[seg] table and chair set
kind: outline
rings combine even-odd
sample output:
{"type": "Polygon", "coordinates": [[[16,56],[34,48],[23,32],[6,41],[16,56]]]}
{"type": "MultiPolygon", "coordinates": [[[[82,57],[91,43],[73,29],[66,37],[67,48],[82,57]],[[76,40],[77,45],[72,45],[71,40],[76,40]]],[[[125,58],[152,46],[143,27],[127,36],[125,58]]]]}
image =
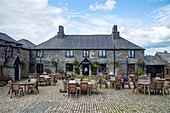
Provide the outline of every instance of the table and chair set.
{"type": "Polygon", "coordinates": [[[63,81],[64,89],[64,91],[68,93],[68,95],[69,97],[71,93],[75,93],[77,98],[78,93],[77,93],[79,90],[79,95],[83,94],[81,93],[84,92],[85,92],[89,95],[91,95],[91,93],[94,89],[97,93],[98,95],[98,88],[97,90],[98,86],[98,83],[94,80],[89,81],[89,79],[83,79],[83,81],[82,81],[79,79],[74,79],[76,80],[63,81]]]}

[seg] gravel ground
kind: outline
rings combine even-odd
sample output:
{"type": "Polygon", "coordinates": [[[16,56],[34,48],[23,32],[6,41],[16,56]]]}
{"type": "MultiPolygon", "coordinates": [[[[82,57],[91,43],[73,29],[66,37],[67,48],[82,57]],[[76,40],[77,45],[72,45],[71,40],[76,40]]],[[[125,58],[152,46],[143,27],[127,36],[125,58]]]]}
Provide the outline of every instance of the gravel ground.
{"type": "Polygon", "coordinates": [[[151,96],[150,97],[147,93],[146,95],[140,93],[136,94],[132,93],[132,89],[125,89],[121,90],[117,89],[118,90],[112,89],[107,89],[103,87],[101,90],[99,87],[99,92],[98,96],[94,91],[91,96],[84,94],[76,98],[73,94],[69,97],[66,95],[60,94],[59,89],[63,88],[62,87],[62,82],[60,81],[59,80],[55,87],[54,85],[48,86],[39,86],[39,89],[40,93],[38,94],[25,94],[25,95],[18,98],[18,96],[13,96],[12,100],[8,94],[7,95],[8,90],[8,86],[0,87],[0,112],[4,113],[7,112],[12,112],[17,113],[15,112],[25,113],[32,112],[30,113],[37,112],[41,113],[44,112],[57,112],[61,113],[66,112],[78,112],[76,113],[83,112],[88,112],[92,113],[97,112],[102,113],[107,112],[150,112],[159,112],[170,113],[170,95],[166,94],[167,95],[163,96],[160,94],[151,94],[151,96]]]}

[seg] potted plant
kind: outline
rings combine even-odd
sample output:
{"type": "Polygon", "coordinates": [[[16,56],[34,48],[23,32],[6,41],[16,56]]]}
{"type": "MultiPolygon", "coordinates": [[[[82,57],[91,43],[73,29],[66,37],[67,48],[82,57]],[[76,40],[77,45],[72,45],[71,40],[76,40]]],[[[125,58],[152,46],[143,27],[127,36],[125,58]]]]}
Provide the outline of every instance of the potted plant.
{"type": "Polygon", "coordinates": [[[142,69],[138,69],[137,75],[143,75],[143,73],[142,69]]]}
{"type": "Polygon", "coordinates": [[[53,65],[57,63],[56,62],[55,60],[51,60],[51,62],[53,65]]]}
{"type": "Polygon", "coordinates": [[[97,71],[98,67],[96,63],[93,67],[93,71],[94,75],[97,75],[97,71]]]}
{"type": "Polygon", "coordinates": [[[75,70],[75,74],[79,74],[79,70],[78,66],[75,66],[74,69],[75,70]]]}

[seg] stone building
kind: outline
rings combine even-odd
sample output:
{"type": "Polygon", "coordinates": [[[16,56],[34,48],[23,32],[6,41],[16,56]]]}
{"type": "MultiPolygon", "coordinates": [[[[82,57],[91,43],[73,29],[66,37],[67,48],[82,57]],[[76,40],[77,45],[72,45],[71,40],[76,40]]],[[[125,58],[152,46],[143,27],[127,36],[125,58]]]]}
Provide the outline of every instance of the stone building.
{"type": "Polygon", "coordinates": [[[20,79],[28,76],[29,66],[29,48],[24,47],[23,44],[20,43],[12,38],[6,34],[4,33],[0,33],[0,77],[8,77],[8,76],[12,77],[13,81],[17,80],[21,80],[20,79]]]}
{"type": "Polygon", "coordinates": [[[57,34],[55,36],[48,40],[40,44],[35,48],[31,50],[30,55],[31,53],[31,60],[35,60],[35,64],[33,64],[35,70],[31,70],[31,72],[35,72],[39,73],[40,71],[42,72],[48,69],[49,69],[53,72],[51,73],[56,73],[58,69],[62,69],[69,72],[74,71],[74,67],[73,63],[76,59],[79,63],[78,65],[79,67],[80,74],[84,74],[84,68],[87,67],[88,69],[88,73],[89,75],[93,74],[93,66],[95,61],[99,61],[99,65],[98,74],[104,70],[106,69],[111,71],[114,72],[114,60],[118,62],[115,66],[115,73],[116,75],[118,70],[126,74],[128,70],[134,70],[137,72],[138,68],[142,68],[138,63],[139,61],[143,61],[144,59],[144,49],[125,39],[121,37],[120,36],[118,31],[117,30],[117,25],[113,25],[112,33],[107,35],[65,35],[63,26],[59,26],[59,30],[57,34]],[[51,64],[51,61],[55,61],[56,63],[51,64]],[[40,57],[40,53],[42,53],[42,57],[40,57]]]}
{"type": "Polygon", "coordinates": [[[165,62],[164,73],[167,77],[170,77],[170,53],[169,53],[165,51],[166,52],[157,52],[155,55],[156,57],[160,59],[164,64],[165,62]]]}

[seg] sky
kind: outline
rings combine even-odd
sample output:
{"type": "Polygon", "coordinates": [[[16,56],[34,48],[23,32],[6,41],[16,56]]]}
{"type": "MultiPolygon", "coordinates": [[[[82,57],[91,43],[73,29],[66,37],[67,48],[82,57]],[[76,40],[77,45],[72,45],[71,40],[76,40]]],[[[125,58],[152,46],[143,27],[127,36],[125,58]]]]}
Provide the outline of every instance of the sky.
{"type": "Polygon", "coordinates": [[[120,32],[120,36],[146,49],[145,51],[145,55],[153,55],[157,52],[162,52],[165,50],[170,52],[170,0],[0,0],[0,32],[5,33],[15,39],[15,40],[26,39],[32,42],[37,45],[51,38],[57,34],[59,25],[64,25],[64,31],[66,35],[75,34],[111,34],[113,25],[118,25],[118,31],[120,32]]]}

